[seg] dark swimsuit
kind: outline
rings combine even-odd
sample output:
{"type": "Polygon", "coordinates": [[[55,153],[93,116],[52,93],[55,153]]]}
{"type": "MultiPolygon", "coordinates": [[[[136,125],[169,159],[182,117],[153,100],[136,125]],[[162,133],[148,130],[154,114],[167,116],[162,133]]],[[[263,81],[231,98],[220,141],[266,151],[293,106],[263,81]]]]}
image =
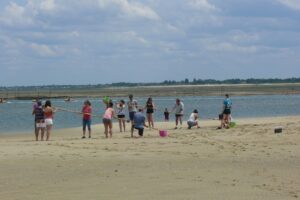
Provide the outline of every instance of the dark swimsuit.
{"type": "Polygon", "coordinates": [[[147,111],[145,112],[149,114],[154,112],[154,107],[152,103],[147,103],[146,105],[147,111]]]}

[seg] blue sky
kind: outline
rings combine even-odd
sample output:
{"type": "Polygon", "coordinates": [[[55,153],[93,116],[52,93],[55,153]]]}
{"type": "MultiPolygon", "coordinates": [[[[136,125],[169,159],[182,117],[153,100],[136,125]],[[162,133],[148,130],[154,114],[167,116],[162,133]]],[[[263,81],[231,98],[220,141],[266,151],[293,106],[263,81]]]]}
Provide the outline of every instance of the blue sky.
{"type": "Polygon", "coordinates": [[[1,0],[0,5],[0,86],[63,84],[90,84],[120,82],[155,82],[167,80],[178,80],[198,78],[204,79],[253,78],[277,78],[300,77],[300,0],[142,0],[138,1],[126,0],[1,0]]]}

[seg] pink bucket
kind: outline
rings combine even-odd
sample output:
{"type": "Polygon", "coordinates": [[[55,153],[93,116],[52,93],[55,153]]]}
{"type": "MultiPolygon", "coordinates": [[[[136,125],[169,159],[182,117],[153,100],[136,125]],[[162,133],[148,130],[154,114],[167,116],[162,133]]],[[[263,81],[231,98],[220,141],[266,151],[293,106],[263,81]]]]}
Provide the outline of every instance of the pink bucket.
{"type": "Polygon", "coordinates": [[[165,130],[159,130],[159,135],[162,137],[167,137],[168,136],[168,132],[165,130]]]}

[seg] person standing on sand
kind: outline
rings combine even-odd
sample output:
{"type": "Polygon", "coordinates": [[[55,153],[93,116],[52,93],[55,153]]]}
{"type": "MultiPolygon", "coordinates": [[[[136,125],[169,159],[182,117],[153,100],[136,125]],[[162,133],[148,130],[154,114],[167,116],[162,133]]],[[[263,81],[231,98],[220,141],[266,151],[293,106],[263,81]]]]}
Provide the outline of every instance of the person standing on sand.
{"type": "Polygon", "coordinates": [[[164,118],[166,122],[169,121],[169,113],[168,108],[165,108],[164,114],[164,118]]]}
{"type": "Polygon", "coordinates": [[[171,112],[175,112],[175,118],[176,122],[175,122],[176,124],[175,129],[179,128],[178,127],[178,123],[180,122],[180,129],[182,126],[182,119],[184,112],[184,105],[182,101],[181,103],[181,100],[177,98],[176,101],[176,102],[171,112]]]}
{"type": "Polygon", "coordinates": [[[218,129],[225,128],[229,128],[229,126],[231,119],[231,111],[232,103],[231,98],[230,100],[228,93],[227,95],[226,93],[225,98],[223,102],[223,108],[222,112],[223,118],[221,120],[221,126],[217,128],[220,128],[218,129]]]}
{"type": "Polygon", "coordinates": [[[146,103],[145,107],[147,115],[148,125],[150,129],[151,127],[154,128],[154,122],[153,115],[154,111],[156,108],[151,97],[149,97],[146,103]]]}
{"type": "Polygon", "coordinates": [[[53,126],[53,118],[54,114],[56,111],[56,110],[52,108],[51,103],[50,99],[49,101],[48,99],[45,103],[44,108],[45,121],[46,127],[46,140],[47,142],[50,138],[51,131],[53,126]]]}
{"type": "Polygon", "coordinates": [[[37,103],[36,101],[36,106],[34,107],[33,114],[35,117],[35,135],[36,141],[38,141],[39,133],[40,131],[41,133],[41,141],[45,140],[44,139],[44,133],[46,125],[45,124],[45,118],[43,109],[41,100],[40,102],[39,100],[37,103]]]}
{"type": "Polygon", "coordinates": [[[125,101],[122,99],[117,105],[117,109],[116,111],[119,123],[120,132],[122,132],[122,127],[124,132],[125,132],[125,106],[126,108],[125,103],[125,101]]]}
{"type": "Polygon", "coordinates": [[[143,112],[143,109],[140,108],[136,114],[134,116],[131,132],[131,137],[133,137],[134,128],[135,129],[139,130],[138,131],[139,136],[142,137],[143,137],[144,127],[148,127],[145,123],[145,117],[142,112],[143,112]]]}
{"type": "MultiPolygon", "coordinates": [[[[37,103],[40,101],[38,99],[34,99],[36,100],[33,100],[32,111],[32,115],[35,115],[34,111],[36,111],[34,110],[38,107],[37,103]]],[[[36,134],[36,129],[37,129],[36,125],[36,121],[34,118],[34,131],[36,134]]]]}
{"type": "Polygon", "coordinates": [[[86,126],[88,129],[89,138],[91,138],[91,122],[92,109],[91,104],[89,100],[86,100],[84,103],[83,107],[82,108],[83,119],[82,120],[83,130],[83,134],[82,139],[85,139],[86,138],[85,134],[86,136],[86,126]]]}
{"type": "Polygon", "coordinates": [[[107,107],[103,116],[103,122],[105,129],[105,137],[108,138],[108,132],[110,136],[111,139],[112,137],[112,129],[113,127],[112,120],[115,115],[115,112],[113,108],[113,103],[111,100],[107,105],[107,107]]]}
{"type": "Polygon", "coordinates": [[[129,100],[127,104],[128,105],[129,117],[132,125],[133,123],[134,114],[137,112],[138,107],[138,103],[134,98],[133,100],[133,96],[131,93],[129,96],[129,100]]]}

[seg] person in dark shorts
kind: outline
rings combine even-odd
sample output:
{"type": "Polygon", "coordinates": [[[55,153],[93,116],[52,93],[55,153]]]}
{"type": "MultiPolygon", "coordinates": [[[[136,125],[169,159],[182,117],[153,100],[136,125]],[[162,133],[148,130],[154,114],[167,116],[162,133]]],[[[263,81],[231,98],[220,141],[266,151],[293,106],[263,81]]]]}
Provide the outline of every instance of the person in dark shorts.
{"type": "Polygon", "coordinates": [[[169,121],[169,114],[170,114],[167,107],[166,109],[165,107],[164,116],[165,121],[169,121]]]}
{"type": "Polygon", "coordinates": [[[116,112],[119,124],[120,132],[122,132],[122,129],[125,133],[125,106],[126,108],[125,104],[125,101],[122,99],[117,105],[116,112]]]}
{"type": "Polygon", "coordinates": [[[131,133],[131,137],[133,137],[134,128],[135,129],[139,130],[138,131],[139,136],[142,137],[143,137],[144,127],[148,127],[145,123],[145,116],[143,114],[143,109],[139,109],[137,113],[135,113],[133,120],[132,128],[131,133]]]}
{"type": "Polygon", "coordinates": [[[155,107],[155,103],[154,105],[153,101],[151,97],[149,97],[146,103],[145,107],[147,115],[148,125],[150,129],[151,127],[154,128],[154,123],[153,114],[156,108],[155,107]]]}
{"type": "Polygon", "coordinates": [[[220,129],[225,128],[229,128],[229,126],[231,119],[231,111],[232,103],[231,98],[230,100],[228,93],[227,95],[226,93],[225,98],[223,102],[223,110],[221,114],[219,115],[219,119],[222,115],[223,117],[221,119],[221,126],[217,128],[220,129]]]}
{"type": "Polygon", "coordinates": [[[176,102],[172,110],[172,112],[175,112],[175,116],[176,124],[175,129],[177,129],[177,127],[180,121],[180,129],[182,126],[182,119],[184,112],[184,106],[183,102],[179,99],[177,97],[176,102]]]}
{"type": "Polygon", "coordinates": [[[107,107],[104,114],[102,119],[105,130],[105,137],[108,138],[108,135],[111,139],[112,137],[112,133],[113,135],[112,128],[113,130],[113,125],[112,121],[115,116],[115,112],[113,108],[113,103],[112,101],[107,104],[107,107]]]}

